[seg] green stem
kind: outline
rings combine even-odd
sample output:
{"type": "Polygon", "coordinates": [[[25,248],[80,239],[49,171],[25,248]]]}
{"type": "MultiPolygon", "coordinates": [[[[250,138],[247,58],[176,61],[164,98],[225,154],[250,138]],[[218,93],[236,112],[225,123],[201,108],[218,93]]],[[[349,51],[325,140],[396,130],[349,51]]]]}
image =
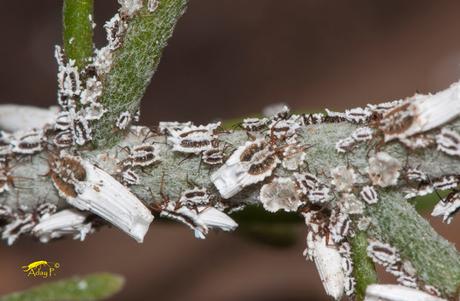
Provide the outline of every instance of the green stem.
{"type": "Polygon", "coordinates": [[[358,232],[351,240],[352,255],[353,267],[353,275],[356,281],[356,299],[359,301],[364,300],[366,289],[369,284],[377,283],[378,279],[374,264],[371,259],[367,255],[367,248],[368,244],[367,240],[367,236],[365,232],[358,232]]]}
{"type": "Polygon", "coordinates": [[[455,293],[460,283],[460,256],[454,245],[444,239],[430,226],[429,222],[417,213],[414,207],[403,198],[400,192],[387,192],[380,195],[381,199],[376,205],[369,208],[369,213],[375,222],[374,225],[373,234],[387,242],[398,249],[403,259],[409,259],[417,271],[417,275],[425,282],[434,286],[441,290],[446,295],[451,296],[455,293]]]}
{"type": "Polygon", "coordinates": [[[93,0],[65,0],[63,7],[63,39],[65,52],[68,58],[75,60],[76,64],[79,68],[83,68],[87,63],[88,58],[92,57],[93,51],[93,29],[92,25],[93,11],[93,0]]]}
{"type": "Polygon", "coordinates": [[[98,129],[93,138],[97,147],[113,146],[122,136],[122,132],[116,131],[115,124],[117,119],[121,112],[127,111],[133,114],[138,110],[141,99],[159,63],[162,51],[171,35],[175,25],[185,10],[187,0],[160,0],[157,9],[153,12],[149,12],[146,7],[142,8],[128,23],[127,31],[123,39],[123,45],[114,54],[114,60],[110,71],[104,79],[104,87],[101,101],[105,108],[109,109],[108,113],[93,126],[98,129]]]}

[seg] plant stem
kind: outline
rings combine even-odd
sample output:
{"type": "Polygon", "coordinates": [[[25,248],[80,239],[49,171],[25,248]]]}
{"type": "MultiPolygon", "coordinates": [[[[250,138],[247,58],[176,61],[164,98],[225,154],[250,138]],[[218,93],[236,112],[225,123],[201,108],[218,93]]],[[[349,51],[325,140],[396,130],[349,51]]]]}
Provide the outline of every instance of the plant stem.
{"type": "Polygon", "coordinates": [[[353,267],[353,275],[356,281],[356,297],[358,301],[364,300],[366,289],[369,284],[377,283],[378,280],[374,264],[371,259],[367,255],[367,245],[368,247],[367,237],[366,233],[361,231],[356,234],[351,240],[352,255],[353,267]]]}
{"type": "Polygon", "coordinates": [[[75,63],[78,68],[82,68],[87,64],[88,60],[93,54],[93,24],[92,20],[93,16],[93,0],[65,0],[63,6],[63,40],[65,53],[69,59],[75,60],[75,63]]]}
{"type": "Polygon", "coordinates": [[[141,99],[159,63],[162,51],[171,35],[175,25],[185,10],[187,0],[160,0],[157,9],[153,12],[149,12],[145,6],[128,22],[128,26],[121,48],[115,51],[113,64],[109,73],[104,80],[104,87],[101,102],[109,111],[104,117],[95,124],[96,131],[94,137],[94,144],[99,147],[111,146],[117,143],[124,133],[115,129],[115,123],[121,112],[127,111],[134,115],[139,108],[141,99]]]}
{"type": "Polygon", "coordinates": [[[418,214],[413,206],[403,198],[402,194],[398,192],[390,191],[380,195],[381,199],[375,206],[370,206],[368,211],[374,222],[374,229],[373,234],[381,240],[382,239],[398,249],[403,259],[409,259],[416,269],[419,277],[428,283],[440,289],[447,295],[451,295],[455,293],[460,283],[460,256],[454,245],[441,237],[430,225],[427,220],[418,214]]]}
{"type": "MultiPolygon", "coordinates": [[[[374,236],[391,244],[399,250],[403,259],[412,261],[420,278],[442,290],[447,295],[452,295],[460,283],[460,256],[453,245],[437,234],[428,222],[416,212],[412,205],[397,192],[403,188],[397,185],[391,189],[379,189],[380,201],[376,204],[368,206],[368,214],[371,219],[370,235],[374,236]]],[[[210,179],[210,174],[216,169],[202,164],[199,156],[190,157],[172,151],[172,147],[165,143],[166,137],[162,135],[150,135],[144,132],[137,135],[130,133],[117,145],[109,149],[100,149],[89,151],[82,151],[78,154],[85,159],[95,163],[106,172],[115,176],[119,175],[117,162],[124,160],[128,155],[120,149],[141,144],[147,136],[147,141],[158,147],[161,162],[138,173],[141,178],[141,184],[131,186],[130,190],[139,198],[147,203],[158,203],[163,200],[162,194],[173,200],[178,199],[183,191],[190,189],[190,183],[206,188],[211,194],[219,195],[210,179]]],[[[340,124],[327,124],[309,125],[299,130],[298,139],[302,145],[313,145],[305,152],[310,171],[326,182],[332,169],[338,166],[352,165],[360,174],[366,175],[368,146],[365,142],[346,157],[335,150],[335,142],[350,135],[358,126],[341,122],[340,124]]],[[[27,160],[12,159],[10,163],[14,168],[11,175],[15,180],[15,187],[6,193],[0,194],[0,203],[16,208],[19,204],[32,208],[44,200],[51,203],[59,204],[61,209],[69,206],[61,201],[49,177],[43,176],[47,174],[49,167],[46,154],[38,154],[27,160]]],[[[407,153],[405,148],[395,142],[381,147],[380,151],[384,151],[401,162],[405,162],[427,173],[428,177],[435,178],[443,175],[460,174],[460,167],[457,158],[445,155],[432,148],[417,152],[407,153]]],[[[260,184],[248,187],[230,199],[224,201],[235,205],[258,203],[260,184]]],[[[236,130],[221,133],[217,136],[221,143],[238,146],[243,144],[249,139],[245,131],[236,130]]],[[[292,172],[279,168],[274,171],[275,176],[292,177],[292,172]]],[[[455,128],[460,122],[454,122],[449,125],[455,128]]],[[[231,153],[232,149],[228,148],[226,155],[231,153]]]]}

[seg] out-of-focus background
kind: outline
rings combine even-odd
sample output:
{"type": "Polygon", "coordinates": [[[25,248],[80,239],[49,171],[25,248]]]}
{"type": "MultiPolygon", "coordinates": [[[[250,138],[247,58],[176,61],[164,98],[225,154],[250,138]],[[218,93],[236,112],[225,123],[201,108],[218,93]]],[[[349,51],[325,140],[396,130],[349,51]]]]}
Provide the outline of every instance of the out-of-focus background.
{"type": "MultiPolygon", "coordinates": [[[[324,108],[339,109],[409,96],[416,92],[438,91],[460,78],[460,1],[413,1],[389,0],[385,1],[289,0],[201,0],[192,2],[177,27],[142,104],[142,122],[150,124],[163,120],[206,122],[260,112],[263,107],[276,102],[285,102],[295,110],[324,108]]],[[[273,246],[270,237],[261,239],[260,229],[268,226],[256,226],[258,240],[254,239],[254,231],[240,230],[233,234],[213,233],[204,241],[195,240],[192,233],[184,226],[154,222],[142,246],[115,229],[105,229],[82,242],[64,240],[44,245],[23,238],[12,247],[0,246],[0,295],[50,280],[27,279],[19,267],[32,261],[43,259],[61,262],[59,277],[109,270],[124,275],[128,281],[125,289],[112,300],[326,300],[315,267],[302,257],[305,233],[301,224],[293,225],[292,238],[273,246]]],[[[61,1],[41,1],[18,0],[2,2],[0,13],[0,101],[47,106],[55,104],[56,82],[56,66],[53,56],[53,45],[61,43],[61,1]]],[[[113,15],[117,6],[115,0],[97,0],[95,6],[95,18],[97,23],[96,44],[99,48],[104,42],[103,23],[113,15]]],[[[448,227],[430,218],[438,230],[453,242],[460,242],[455,230],[460,224],[458,219],[448,227]]]]}

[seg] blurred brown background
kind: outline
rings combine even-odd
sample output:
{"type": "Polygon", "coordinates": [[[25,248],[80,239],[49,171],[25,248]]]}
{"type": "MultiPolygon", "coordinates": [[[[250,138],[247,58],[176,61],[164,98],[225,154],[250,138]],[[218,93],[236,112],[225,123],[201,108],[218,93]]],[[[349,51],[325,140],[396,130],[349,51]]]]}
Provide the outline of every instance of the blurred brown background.
{"type": "MultiPolygon", "coordinates": [[[[217,118],[232,118],[259,111],[268,104],[282,101],[299,110],[327,107],[337,109],[412,95],[415,91],[428,92],[444,88],[460,77],[460,1],[413,1],[391,0],[382,1],[294,0],[200,0],[191,2],[187,12],[178,25],[142,105],[143,122],[151,124],[160,120],[191,120],[204,123],[217,118]]],[[[43,281],[26,278],[19,267],[34,260],[60,261],[62,267],[59,277],[101,271],[119,272],[127,278],[127,286],[114,300],[325,300],[319,279],[312,263],[307,263],[302,256],[304,231],[301,225],[295,227],[297,241],[289,247],[281,248],[255,242],[236,234],[211,234],[206,241],[197,241],[186,227],[155,222],[143,244],[139,245],[116,230],[107,229],[89,237],[85,243],[67,240],[44,245],[23,239],[12,247],[1,246],[0,294],[26,288],[43,281]]],[[[0,19],[1,42],[0,53],[0,101],[49,106],[55,103],[55,81],[56,65],[53,58],[53,45],[60,43],[60,21],[61,1],[41,1],[17,0],[1,2],[0,19]]],[[[95,16],[98,26],[96,43],[99,47],[105,42],[101,26],[116,10],[116,0],[96,0],[95,16]]],[[[452,241],[460,242],[455,230],[460,224],[458,219],[448,227],[435,221],[437,229],[452,241]]]]}

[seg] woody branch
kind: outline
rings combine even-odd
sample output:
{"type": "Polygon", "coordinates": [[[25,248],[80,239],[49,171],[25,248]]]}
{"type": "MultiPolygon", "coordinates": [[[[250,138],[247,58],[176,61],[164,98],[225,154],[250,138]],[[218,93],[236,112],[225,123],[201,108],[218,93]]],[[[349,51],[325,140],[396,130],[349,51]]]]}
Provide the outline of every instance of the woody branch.
{"type": "MultiPolygon", "coordinates": [[[[361,252],[366,248],[364,231],[373,239],[386,242],[398,251],[388,269],[407,260],[415,271],[405,283],[424,288],[433,285],[444,297],[454,296],[460,281],[460,257],[454,246],[438,235],[405,199],[407,194],[420,195],[439,190],[457,188],[460,174],[458,160],[460,139],[457,133],[459,109],[458,84],[435,95],[417,96],[406,100],[354,109],[346,112],[296,116],[283,112],[267,119],[246,120],[242,130],[223,130],[216,124],[199,127],[188,124],[166,124],[154,129],[132,125],[142,95],[158,63],[160,53],[185,7],[185,1],[176,0],[122,1],[119,13],[106,24],[109,44],[100,50],[81,68],[81,52],[68,50],[72,43],[65,40],[65,51],[57,50],[60,113],[33,114],[44,121],[41,130],[25,131],[23,123],[15,123],[19,116],[10,116],[18,107],[0,106],[0,115],[11,117],[4,128],[15,133],[1,133],[2,189],[0,200],[8,224],[1,236],[11,242],[21,234],[32,234],[46,240],[72,232],[82,239],[97,224],[87,219],[94,215],[114,224],[138,240],[142,240],[152,219],[147,207],[156,215],[181,221],[193,228],[198,237],[205,237],[207,226],[231,230],[235,223],[223,213],[243,205],[254,204],[263,205],[267,211],[286,210],[305,215],[310,236],[309,247],[324,240],[333,245],[324,231],[340,219],[351,231],[335,233],[340,245],[349,240],[357,251],[352,258],[356,265],[369,259],[361,252]],[[72,227],[45,234],[36,228],[60,212],[69,212],[75,218],[72,227]],[[183,196],[188,191],[207,196],[204,203],[189,204],[198,198],[183,196]],[[103,202],[117,202],[120,193],[131,202],[109,204],[99,208],[103,202]],[[125,217],[117,217],[113,207],[120,206],[125,217]],[[327,222],[312,220],[326,212],[327,222]],[[37,213],[44,203],[48,205],[47,212],[37,213]],[[204,214],[209,207],[214,209],[212,217],[204,214]],[[354,241],[353,232],[359,232],[359,241],[354,241]],[[58,213],[52,214],[51,206],[57,205],[58,213]],[[239,162],[246,153],[247,162],[239,162]],[[300,181],[307,176],[312,179],[300,181]]],[[[352,273],[358,282],[357,298],[361,298],[366,285],[375,281],[374,276],[360,272],[359,268],[352,273]]],[[[449,222],[455,210],[448,211],[442,201],[439,213],[449,222]]],[[[336,292],[327,292],[337,298],[341,297],[342,287],[336,292]]],[[[456,201],[455,191],[449,201],[456,201]]]]}

